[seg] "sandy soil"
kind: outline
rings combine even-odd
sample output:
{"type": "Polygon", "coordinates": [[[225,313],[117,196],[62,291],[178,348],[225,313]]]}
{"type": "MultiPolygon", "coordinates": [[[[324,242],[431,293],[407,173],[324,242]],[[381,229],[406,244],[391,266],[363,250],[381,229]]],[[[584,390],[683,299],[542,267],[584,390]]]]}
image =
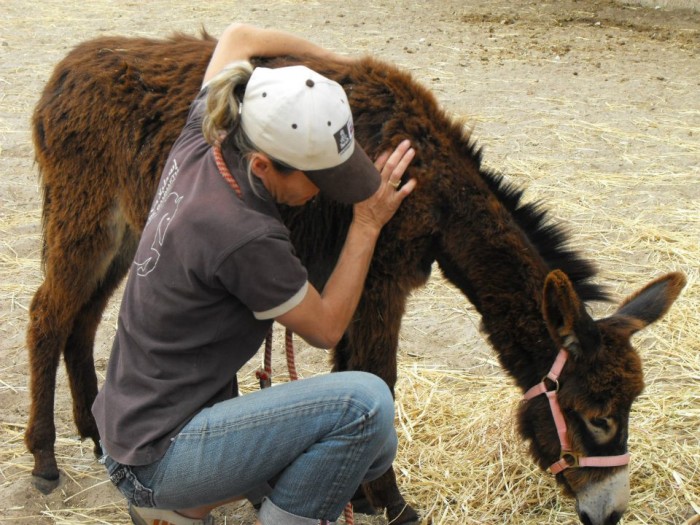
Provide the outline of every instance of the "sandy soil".
{"type": "MultiPolygon", "coordinates": [[[[4,0],[0,6],[0,318],[0,523],[129,523],[121,499],[92,457],[89,445],[76,440],[64,370],[60,371],[56,408],[61,468],[66,469],[59,489],[45,497],[30,488],[31,459],[21,442],[28,409],[27,357],[24,340],[28,304],[41,279],[39,263],[39,195],[29,130],[30,113],[54,64],[77,42],[102,34],[162,37],[174,31],[196,32],[203,27],[215,35],[234,19],[293,31],[337,51],[353,54],[372,53],[406,68],[433,90],[448,111],[471,122],[488,164],[529,187],[528,196],[548,202],[556,215],[570,225],[576,246],[601,264],[601,277],[619,298],[664,271],[685,270],[694,289],[700,263],[698,251],[700,204],[700,17],[698,12],[644,8],[607,1],[562,0],[558,2],[450,0],[432,2],[271,0],[267,2],[93,1],[47,0],[32,6],[21,0],[4,0]]],[[[478,333],[478,317],[465,299],[436,274],[429,286],[414,295],[402,328],[400,362],[501,378],[495,357],[478,333]]],[[[659,353],[666,357],[651,367],[648,383],[674,376],[697,388],[700,377],[696,359],[692,368],[678,364],[672,345],[684,346],[679,319],[697,318],[697,291],[680,300],[663,331],[646,333],[637,342],[649,362],[659,353]]],[[[116,296],[104,316],[95,348],[98,371],[104,371],[119,304],[116,296]]],[[[325,356],[301,346],[298,367],[306,374],[325,369],[325,356]]],[[[693,514],[690,501],[677,505],[656,523],[681,523],[693,514]]],[[[253,523],[248,508],[233,506],[220,515],[223,523],[253,523]]],[[[573,522],[573,513],[568,509],[551,522],[573,522]]],[[[403,486],[410,499],[411,484],[403,486]]]]}

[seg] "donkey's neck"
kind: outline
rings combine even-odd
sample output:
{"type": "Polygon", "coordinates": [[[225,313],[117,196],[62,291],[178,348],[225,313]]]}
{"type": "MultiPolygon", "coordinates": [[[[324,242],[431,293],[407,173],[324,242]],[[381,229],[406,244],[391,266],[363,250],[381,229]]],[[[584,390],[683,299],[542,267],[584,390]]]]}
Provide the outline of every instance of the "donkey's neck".
{"type": "MultiPolygon", "coordinates": [[[[484,244],[488,240],[483,237],[479,243],[464,242],[462,247],[477,256],[460,257],[456,254],[445,254],[437,259],[446,278],[459,288],[469,299],[481,315],[484,328],[502,366],[516,381],[523,390],[533,385],[544,375],[543,371],[553,361],[556,349],[547,331],[540,309],[540,300],[537,294],[541,292],[544,281],[544,271],[540,268],[530,266],[518,256],[517,249],[509,253],[493,254],[497,259],[487,255],[484,244]]],[[[470,231],[469,237],[475,233],[470,231]]]]}
{"type": "Polygon", "coordinates": [[[523,193],[505,185],[500,177],[486,173],[478,173],[482,180],[474,174],[471,180],[463,180],[457,194],[450,197],[451,208],[447,225],[441,231],[440,253],[437,260],[446,278],[463,291],[480,313],[491,344],[497,353],[502,365],[522,389],[528,388],[541,379],[553,362],[557,349],[549,334],[541,312],[542,293],[545,279],[551,267],[576,273],[583,288],[590,287],[585,281],[594,273],[592,267],[564,247],[565,240],[562,233],[545,222],[545,216],[541,209],[519,203],[523,193]]]}

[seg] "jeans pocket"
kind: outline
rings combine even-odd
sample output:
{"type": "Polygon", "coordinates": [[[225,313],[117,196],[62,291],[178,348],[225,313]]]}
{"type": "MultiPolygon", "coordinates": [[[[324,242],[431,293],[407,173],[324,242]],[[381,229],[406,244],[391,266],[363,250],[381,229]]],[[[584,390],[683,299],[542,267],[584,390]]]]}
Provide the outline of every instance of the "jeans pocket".
{"type": "Polygon", "coordinates": [[[132,471],[131,467],[118,463],[108,456],[104,456],[104,463],[107,469],[110,479],[126,499],[132,504],[139,507],[154,507],[155,505],[153,494],[153,490],[143,485],[132,471]]]}

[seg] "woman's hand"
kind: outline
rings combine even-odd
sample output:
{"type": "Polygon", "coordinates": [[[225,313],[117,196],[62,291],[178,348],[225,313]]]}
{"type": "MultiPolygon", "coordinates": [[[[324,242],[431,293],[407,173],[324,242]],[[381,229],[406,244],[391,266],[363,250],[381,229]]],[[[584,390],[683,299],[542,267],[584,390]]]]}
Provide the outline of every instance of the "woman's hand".
{"type": "Polygon", "coordinates": [[[354,220],[356,224],[372,228],[378,233],[381,229],[393,216],[405,198],[412,192],[416,185],[415,179],[411,179],[403,185],[399,187],[403,175],[415,155],[415,150],[411,147],[410,140],[404,140],[393,152],[387,151],[380,155],[374,163],[380,173],[382,181],[379,188],[375,194],[366,200],[354,205],[354,220]]]}
{"type": "Polygon", "coordinates": [[[321,294],[311,284],[305,297],[299,305],[276,319],[282,324],[299,335],[312,345],[323,348],[331,348],[336,346],[346,330],[358,304],[378,237],[382,227],[394,214],[402,202],[417,185],[413,178],[399,188],[402,176],[415,155],[409,141],[405,140],[392,152],[385,152],[374,162],[381,175],[381,184],[376,193],[366,200],[354,205],[354,217],[337,263],[321,294]]]}

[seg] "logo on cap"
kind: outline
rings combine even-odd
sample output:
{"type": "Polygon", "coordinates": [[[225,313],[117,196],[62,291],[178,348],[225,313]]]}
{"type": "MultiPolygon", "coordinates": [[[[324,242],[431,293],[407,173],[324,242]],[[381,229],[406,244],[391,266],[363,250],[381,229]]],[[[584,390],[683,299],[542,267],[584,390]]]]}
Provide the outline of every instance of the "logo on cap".
{"type": "Polygon", "coordinates": [[[353,124],[352,119],[349,119],[343,127],[338,131],[334,135],[339,154],[341,155],[352,144],[352,140],[354,133],[353,124]]]}

